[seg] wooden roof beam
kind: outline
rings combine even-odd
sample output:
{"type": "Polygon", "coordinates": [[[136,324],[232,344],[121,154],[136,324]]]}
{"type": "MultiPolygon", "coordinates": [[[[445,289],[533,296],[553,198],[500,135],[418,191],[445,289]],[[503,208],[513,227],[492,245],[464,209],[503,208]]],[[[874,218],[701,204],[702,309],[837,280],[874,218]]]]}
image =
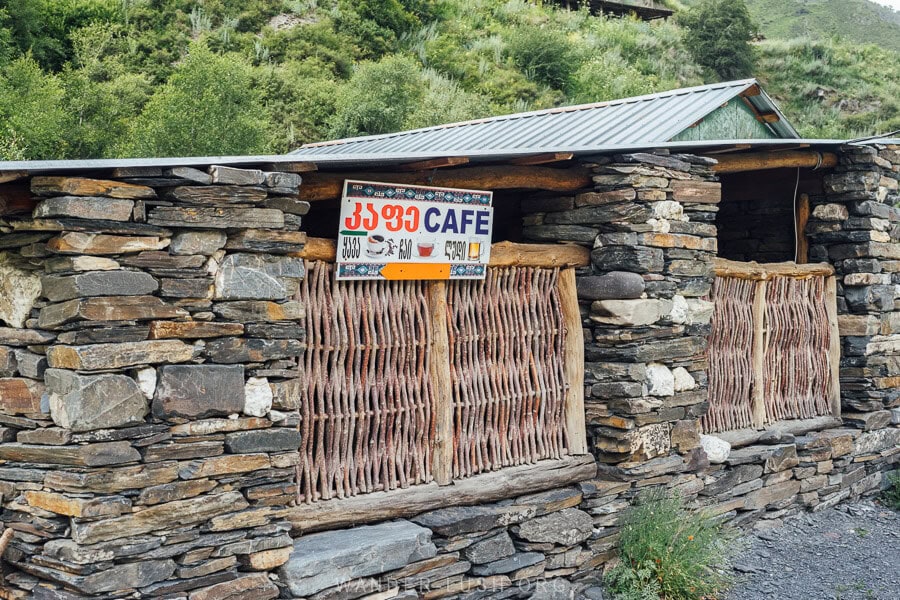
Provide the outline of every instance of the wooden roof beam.
{"type": "Polygon", "coordinates": [[[468,164],[470,159],[467,157],[444,157],[440,158],[418,161],[399,165],[393,168],[398,171],[404,172],[421,171],[443,168],[458,166],[468,164]]]}
{"type": "Polygon", "coordinates": [[[563,161],[570,160],[574,157],[574,153],[566,152],[558,152],[554,153],[547,153],[522,157],[510,160],[508,164],[523,166],[546,164],[563,161]]]}
{"type": "MultiPolygon", "coordinates": [[[[829,168],[838,165],[838,158],[836,154],[827,152],[807,151],[786,151],[782,152],[759,152],[729,155],[720,155],[713,157],[720,162],[711,169],[717,173],[731,173],[783,168],[829,168]]],[[[715,153],[710,152],[706,155],[715,153]]]]}

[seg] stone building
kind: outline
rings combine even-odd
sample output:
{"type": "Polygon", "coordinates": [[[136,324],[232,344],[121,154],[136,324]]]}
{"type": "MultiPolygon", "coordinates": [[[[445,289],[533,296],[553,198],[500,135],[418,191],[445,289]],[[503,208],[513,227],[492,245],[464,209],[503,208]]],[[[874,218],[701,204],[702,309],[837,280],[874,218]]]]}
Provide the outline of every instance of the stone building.
{"type": "Polygon", "coordinates": [[[4,585],[0,598],[136,598],[481,599],[588,593],[615,552],[618,517],[641,490],[661,485],[739,527],[769,527],[787,516],[878,491],[900,456],[900,193],[900,146],[880,140],[858,143],[801,139],[755,81],[747,80],[619,101],[307,146],[291,156],[0,163],[0,482],[4,585]],[[380,182],[387,198],[420,185],[493,192],[493,243],[485,280],[334,281],[340,205],[345,180],[380,182]]]}

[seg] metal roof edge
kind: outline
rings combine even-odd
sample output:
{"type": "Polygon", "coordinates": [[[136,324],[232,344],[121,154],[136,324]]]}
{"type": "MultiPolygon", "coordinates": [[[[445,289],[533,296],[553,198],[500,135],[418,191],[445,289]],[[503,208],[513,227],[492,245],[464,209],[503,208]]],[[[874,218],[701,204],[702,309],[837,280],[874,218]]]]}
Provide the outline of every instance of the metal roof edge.
{"type": "Polygon", "coordinates": [[[305,162],[290,154],[273,155],[223,156],[144,158],[100,159],[38,160],[30,161],[0,161],[0,171],[27,171],[31,172],[42,171],[107,169],[133,167],[155,167],[166,168],[182,166],[205,166],[218,165],[229,166],[242,165],[281,164],[305,162]]]}
{"type": "Polygon", "coordinates": [[[308,143],[288,154],[297,154],[304,149],[343,145],[357,142],[387,139],[446,129],[475,125],[484,123],[523,119],[546,115],[580,111],[632,103],[644,102],[662,98],[691,94],[703,91],[730,88],[736,88],[735,96],[755,85],[759,85],[757,78],[738,80],[674,89],[656,93],[585,104],[571,105],[481,118],[389,133],[360,136],[308,143]]]}

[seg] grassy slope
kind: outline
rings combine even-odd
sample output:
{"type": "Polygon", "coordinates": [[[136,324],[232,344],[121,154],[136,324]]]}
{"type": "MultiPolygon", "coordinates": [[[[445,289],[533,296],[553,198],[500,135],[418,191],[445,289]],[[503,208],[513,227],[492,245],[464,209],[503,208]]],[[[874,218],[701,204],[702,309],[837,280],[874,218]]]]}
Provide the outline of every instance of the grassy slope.
{"type": "Polygon", "coordinates": [[[788,39],[800,37],[822,39],[838,36],[853,42],[874,44],[900,52],[900,13],[866,0],[746,0],[751,13],[765,36],[769,38],[788,39]]]}

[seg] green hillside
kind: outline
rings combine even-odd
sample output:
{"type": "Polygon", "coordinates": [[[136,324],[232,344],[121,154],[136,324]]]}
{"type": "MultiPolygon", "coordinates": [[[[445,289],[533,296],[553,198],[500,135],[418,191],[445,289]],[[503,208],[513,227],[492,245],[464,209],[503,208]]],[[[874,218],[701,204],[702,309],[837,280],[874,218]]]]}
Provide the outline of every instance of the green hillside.
{"type": "Polygon", "coordinates": [[[789,39],[798,37],[822,39],[838,36],[852,42],[877,45],[900,52],[900,12],[891,9],[866,0],[748,0],[747,4],[762,33],[769,38],[789,39]]]}
{"type": "MultiPolygon", "coordinates": [[[[285,152],[303,143],[336,137],[386,132],[472,118],[568,104],[598,101],[715,81],[718,76],[698,66],[679,19],[652,22],[591,16],[588,12],[554,9],[550,2],[515,0],[18,0],[0,7],[0,159],[32,159],[285,152]]],[[[756,71],[804,136],[851,137],[900,128],[900,54],[887,49],[828,39],[817,41],[767,39],[755,46],[756,71]]]]}

